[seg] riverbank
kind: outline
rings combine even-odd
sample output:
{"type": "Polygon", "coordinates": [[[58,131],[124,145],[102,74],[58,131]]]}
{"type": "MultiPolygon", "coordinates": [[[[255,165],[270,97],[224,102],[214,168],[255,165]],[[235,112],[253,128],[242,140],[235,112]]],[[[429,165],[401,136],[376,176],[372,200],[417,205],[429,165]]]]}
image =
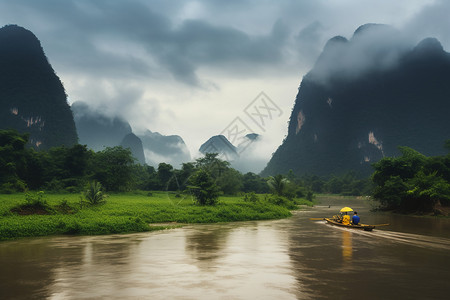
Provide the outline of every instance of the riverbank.
{"type": "MultiPolygon", "coordinates": [[[[260,201],[252,202],[243,200],[243,197],[220,197],[218,205],[212,206],[197,206],[191,198],[163,192],[152,192],[154,193],[113,194],[108,196],[106,204],[98,206],[84,206],[80,204],[80,194],[45,194],[43,199],[50,208],[49,212],[36,211],[29,213],[16,208],[26,203],[24,194],[0,194],[0,240],[39,236],[67,234],[72,235],[93,235],[152,231],[176,227],[180,223],[210,223],[240,221],[256,220],[279,219],[291,216],[289,208],[271,203],[265,199],[266,195],[260,195],[260,201]]],[[[301,200],[296,204],[304,204],[301,200]]]]}
{"type": "Polygon", "coordinates": [[[432,212],[404,212],[397,210],[387,210],[380,208],[380,204],[370,196],[346,196],[335,194],[315,194],[316,201],[319,205],[323,205],[324,203],[331,208],[337,209],[343,206],[350,206],[355,205],[359,206],[362,202],[366,202],[371,212],[378,212],[386,214],[392,214],[402,216],[408,216],[422,218],[437,218],[450,219],[450,207],[437,204],[432,212]]]}

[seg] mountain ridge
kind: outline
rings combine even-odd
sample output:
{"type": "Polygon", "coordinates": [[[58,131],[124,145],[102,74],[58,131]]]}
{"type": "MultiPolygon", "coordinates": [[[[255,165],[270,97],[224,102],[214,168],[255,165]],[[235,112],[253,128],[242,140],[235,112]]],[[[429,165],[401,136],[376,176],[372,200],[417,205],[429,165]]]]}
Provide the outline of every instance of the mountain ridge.
{"type": "Polygon", "coordinates": [[[450,54],[444,51],[438,40],[432,38],[428,38],[409,48],[401,37],[396,44],[388,35],[386,44],[381,45],[377,42],[385,38],[383,32],[392,33],[384,27],[377,33],[376,25],[369,28],[374,36],[379,35],[379,40],[372,43],[378,46],[370,48],[369,38],[363,36],[367,30],[358,30],[359,39],[331,38],[314,67],[302,80],[290,118],[287,137],[276,151],[261,175],[286,174],[291,168],[297,175],[312,174],[326,176],[354,171],[365,177],[372,172],[371,164],[384,156],[394,156],[399,154],[396,146],[406,146],[411,147],[427,155],[439,155],[445,152],[443,145],[445,140],[450,138],[450,122],[447,113],[450,109],[450,88],[447,84],[450,80],[450,54]],[[391,53],[390,64],[381,65],[389,59],[382,56],[391,53]],[[361,61],[361,57],[365,59],[371,61],[361,61]],[[364,52],[359,54],[355,49],[364,52]],[[334,61],[326,61],[331,57],[334,61]],[[368,49],[373,53],[366,53],[368,49]]]}

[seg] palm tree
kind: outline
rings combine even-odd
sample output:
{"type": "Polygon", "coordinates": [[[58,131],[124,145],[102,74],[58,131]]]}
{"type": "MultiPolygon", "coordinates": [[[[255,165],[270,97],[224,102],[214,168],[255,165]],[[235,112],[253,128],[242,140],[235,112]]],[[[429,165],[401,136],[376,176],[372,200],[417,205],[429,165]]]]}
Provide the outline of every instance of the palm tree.
{"type": "Polygon", "coordinates": [[[101,204],[105,203],[107,201],[105,200],[106,196],[102,190],[102,185],[98,182],[94,180],[88,184],[88,188],[87,189],[84,193],[85,198],[88,203],[92,205],[101,204]]]}
{"type": "Polygon", "coordinates": [[[285,190],[288,183],[289,183],[288,179],[283,177],[283,175],[279,174],[278,175],[271,177],[273,176],[270,176],[267,182],[268,185],[274,194],[279,196],[283,196],[285,190]]]}

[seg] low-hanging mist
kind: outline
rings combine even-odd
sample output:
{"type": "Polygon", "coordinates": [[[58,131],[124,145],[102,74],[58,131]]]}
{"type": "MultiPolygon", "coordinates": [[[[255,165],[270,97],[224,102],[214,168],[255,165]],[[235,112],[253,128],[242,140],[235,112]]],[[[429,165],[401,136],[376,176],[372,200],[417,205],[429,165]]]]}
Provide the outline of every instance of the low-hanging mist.
{"type": "Polygon", "coordinates": [[[372,172],[371,164],[386,156],[395,156],[399,154],[397,146],[409,146],[426,155],[440,155],[445,153],[444,143],[450,136],[450,121],[448,114],[450,107],[450,54],[444,51],[442,46],[436,38],[428,38],[413,46],[408,43],[402,33],[387,26],[370,24],[361,26],[349,41],[341,37],[331,38],[312,70],[303,78],[290,119],[287,138],[275,153],[262,174],[267,175],[282,173],[286,174],[291,168],[296,174],[338,175],[352,170],[364,177],[372,172]]]}

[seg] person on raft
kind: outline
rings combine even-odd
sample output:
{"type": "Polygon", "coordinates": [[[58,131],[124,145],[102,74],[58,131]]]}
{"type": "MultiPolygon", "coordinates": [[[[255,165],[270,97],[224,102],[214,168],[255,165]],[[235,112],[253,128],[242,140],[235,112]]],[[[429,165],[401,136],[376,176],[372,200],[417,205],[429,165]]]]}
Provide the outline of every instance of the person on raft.
{"type": "Polygon", "coordinates": [[[352,224],[354,225],[358,225],[360,221],[360,217],[358,216],[356,211],[354,211],[354,214],[352,218],[352,224]]]}
{"type": "Polygon", "coordinates": [[[351,224],[350,223],[350,215],[346,214],[348,213],[346,211],[342,218],[342,224],[347,225],[351,224]]]}

